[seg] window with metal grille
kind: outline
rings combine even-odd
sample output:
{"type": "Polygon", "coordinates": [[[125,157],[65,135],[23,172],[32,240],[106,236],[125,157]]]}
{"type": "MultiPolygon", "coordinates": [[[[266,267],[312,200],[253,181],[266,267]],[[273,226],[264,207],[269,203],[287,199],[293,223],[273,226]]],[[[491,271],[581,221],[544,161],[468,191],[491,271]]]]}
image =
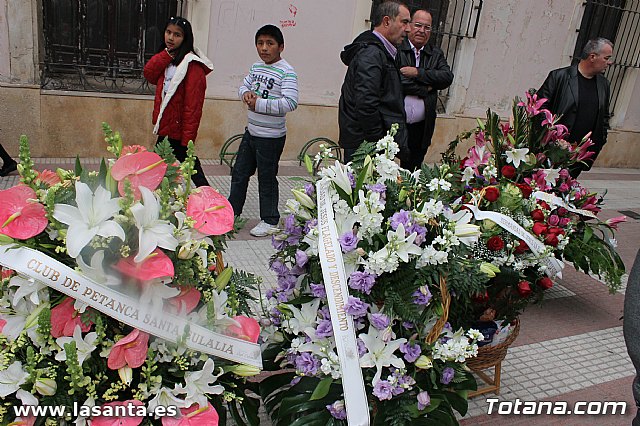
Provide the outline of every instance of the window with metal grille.
{"type": "Polygon", "coordinates": [[[588,40],[601,37],[607,38],[614,43],[614,64],[608,67],[605,75],[611,84],[611,96],[610,103],[611,113],[615,113],[625,77],[632,68],[640,68],[640,0],[588,0],[584,2],[585,7],[573,56],[574,63],[578,62],[583,48],[588,40]]]}
{"type": "Polygon", "coordinates": [[[146,94],[152,92],[142,75],[144,64],[158,49],[162,41],[164,25],[170,17],[181,14],[183,0],[42,0],[44,52],[44,59],[41,71],[41,88],[54,89],[122,93],[146,94]]]}
{"type": "MultiPolygon", "coordinates": [[[[483,0],[410,0],[404,2],[409,8],[412,14],[416,10],[421,9],[429,11],[432,15],[432,30],[429,44],[439,47],[443,50],[448,63],[453,71],[459,44],[464,38],[475,38],[477,31],[483,0]]],[[[439,92],[438,113],[444,113],[446,104],[449,97],[449,88],[439,92]]],[[[373,15],[375,8],[384,0],[373,0],[371,15],[373,15]]]]}

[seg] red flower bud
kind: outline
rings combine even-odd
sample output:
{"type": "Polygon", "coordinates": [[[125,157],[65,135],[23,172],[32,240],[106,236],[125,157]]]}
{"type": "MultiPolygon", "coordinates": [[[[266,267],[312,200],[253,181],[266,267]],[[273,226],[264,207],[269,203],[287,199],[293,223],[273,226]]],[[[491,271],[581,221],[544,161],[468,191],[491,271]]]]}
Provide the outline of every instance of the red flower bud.
{"type": "Polygon", "coordinates": [[[536,209],[531,212],[531,216],[534,221],[539,222],[544,221],[544,215],[543,211],[539,209],[536,209]]]}
{"type": "Polygon", "coordinates": [[[502,176],[508,179],[513,179],[516,175],[516,168],[510,165],[506,165],[502,167],[501,172],[502,176]]]}
{"type": "Polygon", "coordinates": [[[540,278],[537,282],[537,285],[546,290],[551,288],[554,284],[552,280],[548,277],[542,277],[544,278],[540,278]]]}
{"type": "Polygon", "coordinates": [[[519,245],[515,248],[514,252],[517,254],[522,254],[529,250],[529,248],[527,244],[522,240],[519,240],[519,245]]]}
{"type": "Polygon", "coordinates": [[[497,187],[493,186],[490,186],[485,188],[485,192],[484,197],[487,201],[491,202],[495,202],[499,197],[500,195],[500,191],[497,187]]]}
{"type": "Polygon", "coordinates": [[[492,236],[494,237],[489,238],[487,242],[487,246],[489,250],[496,251],[502,250],[504,247],[504,243],[503,239],[499,236],[492,236]]]}
{"type": "Polygon", "coordinates": [[[525,280],[518,282],[518,292],[521,297],[524,298],[528,297],[530,295],[532,291],[529,282],[525,280]]]}
{"type": "Polygon", "coordinates": [[[540,235],[547,232],[547,227],[544,223],[540,222],[535,222],[532,229],[534,234],[536,235],[540,235]]]}
{"type": "Polygon", "coordinates": [[[489,296],[487,291],[485,290],[484,294],[478,293],[473,295],[472,297],[473,301],[479,304],[483,304],[489,301],[489,296]]]}

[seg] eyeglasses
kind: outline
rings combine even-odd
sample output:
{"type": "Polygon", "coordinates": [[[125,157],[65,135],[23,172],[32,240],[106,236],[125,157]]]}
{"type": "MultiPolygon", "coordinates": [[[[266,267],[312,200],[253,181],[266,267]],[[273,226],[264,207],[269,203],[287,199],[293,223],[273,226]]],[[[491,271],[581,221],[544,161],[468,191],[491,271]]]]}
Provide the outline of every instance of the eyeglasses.
{"type": "Polygon", "coordinates": [[[430,32],[432,30],[432,26],[426,24],[415,22],[416,23],[412,23],[413,27],[418,31],[423,30],[426,32],[430,32]]]}

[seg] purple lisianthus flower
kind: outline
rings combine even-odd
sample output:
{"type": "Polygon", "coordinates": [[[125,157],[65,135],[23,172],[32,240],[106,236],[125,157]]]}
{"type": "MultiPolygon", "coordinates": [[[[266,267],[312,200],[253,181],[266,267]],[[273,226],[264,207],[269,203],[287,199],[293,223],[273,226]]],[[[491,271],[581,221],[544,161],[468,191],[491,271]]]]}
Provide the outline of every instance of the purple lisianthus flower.
{"type": "Polygon", "coordinates": [[[369,304],[366,303],[357,297],[349,296],[347,302],[344,306],[346,313],[351,315],[357,318],[366,315],[367,309],[369,308],[369,304]]]}
{"type": "Polygon", "coordinates": [[[406,229],[407,234],[410,234],[415,232],[417,234],[415,240],[414,239],[414,244],[419,246],[425,241],[426,237],[426,233],[427,231],[425,227],[416,223],[411,224],[407,230],[406,229]]]}
{"type": "Polygon", "coordinates": [[[321,364],[319,360],[309,352],[304,352],[296,357],[295,362],[295,366],[298,373],[307,376],[312,376],[316,375],[321,364]]]}
{"type": "Polygon", "coordinates": [[[272,308],[269,313],[270,313],[270,319],[272,323],[276,326],[278,326],[282,323],[281,316],[282,318],[282,313],[276,308],[272,308]]]}
{"type": "Polygon", "coordinates": [[[451,367],[446,367],[443,371],[440,380],[442,384],[447,385],[451,382],[455,375],[455,370],[451,367]]]}
{"type": "Polygon", "coordinates": [[[293,378],[290,383],[291,386],[294,386],[300,382],[302,377],[298,376],[297,376],[293,378]]]}
{"type": "Polygon", "coordinates": [[[427,391],[422,391],[417,395],[418,405],[418,409],[423,411],[426,407],[430,405],[431,401],[430,402],[430,397],[427,391]]]}
{"type": "Polygon", "coordinates": [[[297,283],[297,277],[294,275],[286,274],[288,275],[282,275],[277,278],[278,286],[278,290],[284,291],[286,292],[293,291],[297,283]]]}
{"type": "Polygon", "coordinates": [[[317,298],[325,298],[326,296],[326,292],[325,288],[323,284],[319,284],[311,283],[310,285],[310,289],[313,296],[317,298]]]}
{"type": "Polygon", "coordinates": [[[373,192],[379,193],[382,200],[384,200],[386,196],[386,189],[387,189],[385,185],[381,183],[375,183],[377,184],[372,184],[366,185],[367,189],[373,192]]]}
{"type": "Polygon", "coordinates": [[[307,254],[303,251],[298,249],[295,254],[296,264],[296,265],[300,267],[304,267],[306,264],[308,260],[308,258],[307,254]]]}
{"type": "Polygon", "coordinates": [[[412,363],[416,361],[421,354],[421,347],[417,344],[411,344],[407,342],[400,345],[400,350],[404,355],[404,359],[408,362],[412,363]]]}
{"type": "Polygon", "coordinates": [[[419,305],[423,305],[423,306],[428,304],[432,297],[432,295],[430,291],[427,286],[422,286],[411,295],[414,297],[413,302],[414,304],[419,305]]]}
{"type": "Polygon", "coordinates": [[[371,325],[373,325],[376,329],[380,330],[384,329],[390,325],[390,320],[388,316],[382,313],[373,313],[375,314],[371,314],[370,319],[371,325]]]}
{"type": "Polygon", "coordinates": [[[289,300],[289,294],[288,296],[287,292],[279,292],[281,293],[277,293],[276,300],[280,303],[288,302],[289,300]]]}
{"type": "Polygon", "coordinates": [[[318,314],[320,315],[322,319],[325,319],[330,320],[330,310],[328,306],[323,306],[322,308],[318,310],[318,314]]]}
{"type": "Polygon", "coordinates": [[[272,246],[274,249],[278,251],[284,249],[286,245],[286,241],[282,238],[282,235],[277,234],[271,236],[271,240],[272,246]]]}
{"type": "Polygon", "coordinates": [[[349,286],[350,288],[364,292],[366,294],[370,294],[371,290],[375,283],[376,275],[365,272],[356,271],[351,274],[349,278],[349,286]]]}
{"type": "Polygon", "coordinates": [[[358,237],[352,231],[348,231],[339,237],[339,241],[343,251],[346,253],[350,252],[356,249],[357,245],[359,241],[358,237]]]}
{"type": "Polygon", "coordinates": [[[317,226],[317,218],[313,218],[315,219],[308,220],[305,224],[303,230],[303,231],[305,235],[309,233],[312,228],[316,228],[317,226]]]}
{"type": "Polygon", "coordinates": [[[404,321],[402,324],[403,327],[408,330],[413,329],[415,327],[413,323],[412,322],[404,321]]]}
{"type": "Polygon", "coordinates": [[[359,357],[360,358],[366,354],[367,353],[367,349],[365,344],[364,341],[359,338],[357,338],[357,345],[359,357]]]}
{"type": "Polygon", "coordinates": [[[347,172],[347,176],[348,176],[350,182],[351,188],[355,188],[356,184],[356,179],[353,173],[351,172],[347,172]]]}
{"type": "Polygon", "coordinates": [[[330,320],[321,320],[318,325],[316,329],[316,336],[320,338],[325,338],[329,337],[333,335],[333,331],[332,324],[330,320]]]}
{"type": "Polygon", "coordinates": [[[390,224],[392,229],[395,230],[398,228],[399,224],[402,224],[405,230],[408,228],[410,221],[410,213],[403,209],[398,212],[394,213],[390,219],[390,224]]]}
{"type": "Polygon", "coordinates": [[[341,420],[345,420],[347,417],[347,415],[344,402],[343,400],[338,400],[340,401],[336,401],[332,404],[327,405],[326,407],[327,409],[334,418],[341,420]]]}
{"type": "Polygon", "coordinates": [[[377,397],[380,400],[391,400],[393,396],[393,385],[389,381],[385,380],[379,380],[374,387],[373,391],[373,395],[377,397]]]}
{"type": "Polygon", "coordinates": [[[311,197],[312,196],[313,196],[315,192],[315,188],[314,184],[310,183],[306,183],[304,186],[304,190],[307,195],[311,197]]]}
{"type": "Polygon", "coordinates": [[[289,268],[280,260],[279,259],[275,259],[270,265],[270,269],[276,273],[278,275],[284,275],[288,273],[289,272],[289,268]]]}
{"type": "Polygon", "coordinates": [[[272,287],[265,292],[265,296],[267,299],[271,299],[275,295],[275,291],[272,287]]]}

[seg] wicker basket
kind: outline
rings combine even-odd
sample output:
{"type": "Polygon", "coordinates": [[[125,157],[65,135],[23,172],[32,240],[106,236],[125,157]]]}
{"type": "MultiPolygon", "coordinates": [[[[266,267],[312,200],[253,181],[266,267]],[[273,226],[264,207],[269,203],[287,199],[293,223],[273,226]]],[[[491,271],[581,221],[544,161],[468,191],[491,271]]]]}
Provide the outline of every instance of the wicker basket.
{"type": "Polygon", "coordinates": [[[451,301],[451,296],[448,290],[446,283],[446,279],[441,276],[440,279],[440,288],[442,300],[443,314],[438,319],[429,333],[426,338],[426,343],[431,344],[437,340],[440,336],[448,319],[449,308],[451,301]]]}

